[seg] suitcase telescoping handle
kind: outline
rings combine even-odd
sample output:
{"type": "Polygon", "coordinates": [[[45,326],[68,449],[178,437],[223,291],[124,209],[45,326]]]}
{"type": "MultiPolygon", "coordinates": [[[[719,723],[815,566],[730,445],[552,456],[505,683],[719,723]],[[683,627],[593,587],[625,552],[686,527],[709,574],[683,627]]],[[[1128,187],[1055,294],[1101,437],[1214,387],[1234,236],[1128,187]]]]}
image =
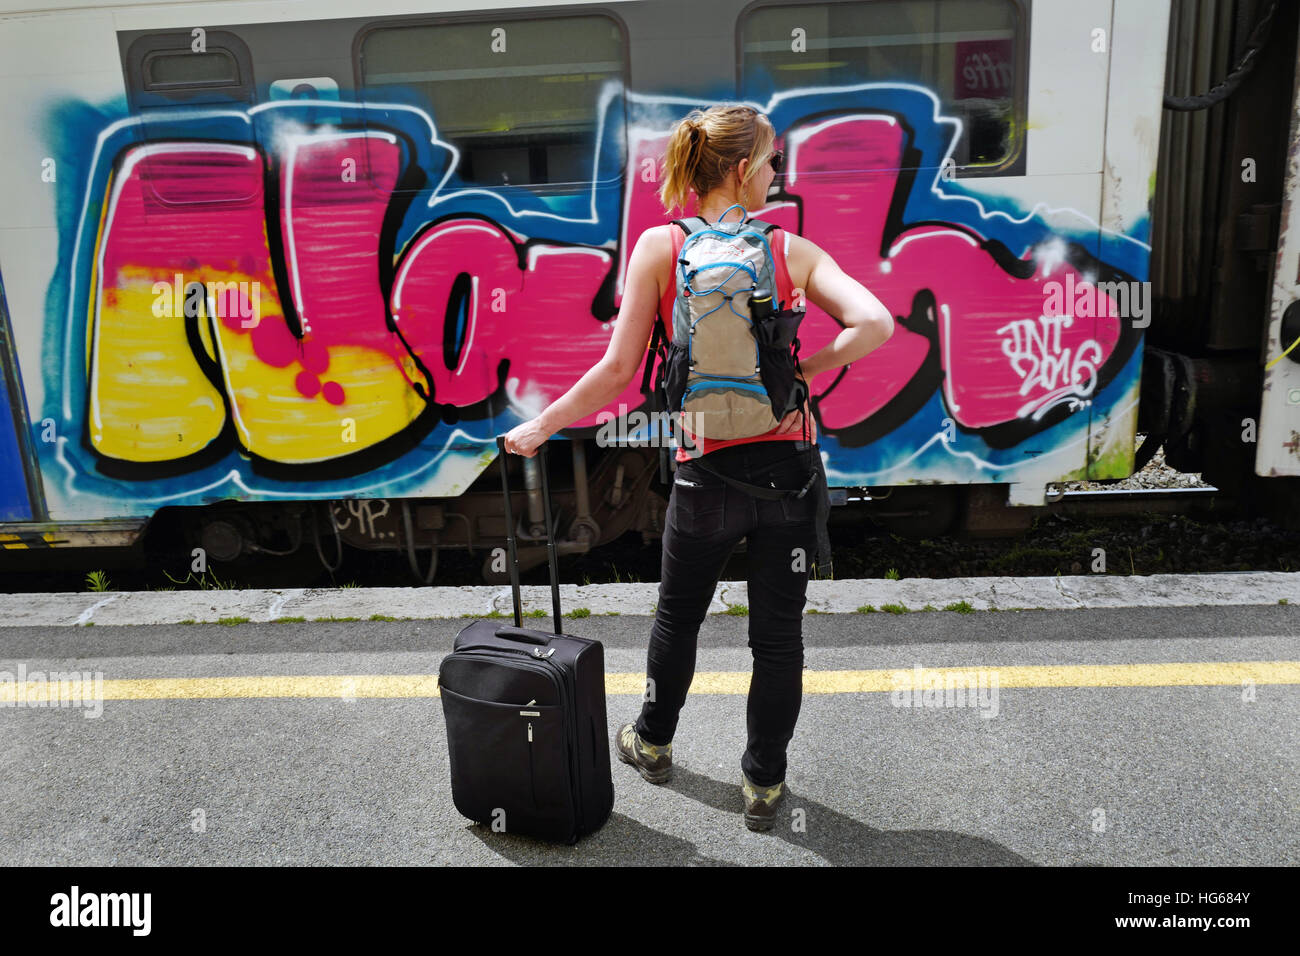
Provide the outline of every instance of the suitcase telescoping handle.
{"type": "Polygon", "coordinates": [[[549,639],[517,626],[513,627],[507,626],[502,626],[495,631],[495,636],[543,646],[549,644],[549,639]]]}
{"type": "MultiPolygon", "coordinates": [[[[505,436],[499,434],[497,441],[500,457],[500,464],[507,530],[508,554],[512,593],[515,629],[522,629],[522,615],[515,528],[509,484],[505,444],[505,436]]],[[[556,635],[561,635],[561,609],[558,585],[558,566],[554,540],[552,514],[545,441],[538,449],[543,498],[550,579],[552,591],[554,630],[556,635]]],[[[536,638],[526,638],[508,628],[501,628],[495,634],[500,637],[536,642],[536,638]]]]}

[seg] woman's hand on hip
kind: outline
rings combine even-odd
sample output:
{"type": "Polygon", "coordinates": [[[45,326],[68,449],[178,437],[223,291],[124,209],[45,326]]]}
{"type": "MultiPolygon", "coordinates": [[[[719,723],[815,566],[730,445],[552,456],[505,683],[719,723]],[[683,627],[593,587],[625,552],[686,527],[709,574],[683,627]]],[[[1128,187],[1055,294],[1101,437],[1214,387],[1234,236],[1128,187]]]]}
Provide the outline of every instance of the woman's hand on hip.
{"type": "Polygon", "coordinates": [[[802,409],[796,409],[788,413],[782,420],[776,430],[775,434],[786,434],[794,432],[802,432],[805,426],[805,418],[811,430],[811,442],[816,443],[816,423],[810,411],[809,400],[805,399],[802,409]]]}

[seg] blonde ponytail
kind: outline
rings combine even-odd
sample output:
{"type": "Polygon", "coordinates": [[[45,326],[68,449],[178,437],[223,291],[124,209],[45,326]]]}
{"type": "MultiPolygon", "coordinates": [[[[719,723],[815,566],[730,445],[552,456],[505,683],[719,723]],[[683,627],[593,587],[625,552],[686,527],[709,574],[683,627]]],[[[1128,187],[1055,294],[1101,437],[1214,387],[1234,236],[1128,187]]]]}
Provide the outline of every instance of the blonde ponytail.
{"type": "Polygon", "coordinates": [[[749,182],[761,168],[758,161],[770,154],[776,136],[767,118],[753,108],[736,104],[720,104],[705,110],[694,109],[674,127],[669,137],[661,169],[660,200],[668,214],[679,208],[684,212],[691,191],[700,200],[724,181],[729,171],[746,157],[750,160],[746,176],[741,184],[742,196],[746,194],[749,182]]]}

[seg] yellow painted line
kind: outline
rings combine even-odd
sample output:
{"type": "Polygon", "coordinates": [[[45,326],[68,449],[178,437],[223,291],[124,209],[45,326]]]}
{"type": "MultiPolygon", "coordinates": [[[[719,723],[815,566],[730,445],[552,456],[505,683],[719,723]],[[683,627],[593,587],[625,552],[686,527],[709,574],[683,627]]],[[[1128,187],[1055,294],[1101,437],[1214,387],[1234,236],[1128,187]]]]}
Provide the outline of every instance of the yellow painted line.
{"type": "MultiPolygon", "coordinates": [[[[363,675],[359,676],[268,676],[102,680],[99,684],[102,700],[219,699],[244,698],[393,698],[437,696],[437,675],[363,675]]],[[[30,703],[56,701],[63,695],[64,699],[93,699],[97,689],[94,681],[68,681],[65,689],[60,683],[27,680],[26,685],[0,681],[0,705],[23,699],[30,703]]]]}
{"type": "MultiPolygon", "coordinates": [[[[1105,665],[966,666],[962,667],[886,670],[804,671],[803,691],[810,694],[872,693],[947,687],[950,680],[955,687],[1042,688],[1219,686],[1300,684],[1300,661],[1259,661],[1251,662],[1179,663],[1105,665]]],[[[53,682],[28,680],[22,683],[0,678],[0,706],[78,699],[127,700],[289,698],[417,698],[438,696],[436,675],[256,676],[234,677],[131,679],[53,682]]],[[[750,672],[697,672],[689,692],[696,694],[744,695],[748,693],[750,672]]],[[[613,673],[605,675],[607,694],[641,696],[645,687],[644,673],[613,673]]]]}
{"type": "Polygon", "coordinates": [[[940,681],[959,681],[981,674],[990,682],[994,676],[1000,688],[1156,687],[1241,685],[1246,680],[1258,685],[1281,684],[1300,684],[1300,661],[1259,661],[1255,662],[1219,662],[1100,665],[1029,665],[1007,666],[971,665],[959,667],[896,670],[804,672],[804,691],[811,693],[842,693],[924,689],[940,681]]]}

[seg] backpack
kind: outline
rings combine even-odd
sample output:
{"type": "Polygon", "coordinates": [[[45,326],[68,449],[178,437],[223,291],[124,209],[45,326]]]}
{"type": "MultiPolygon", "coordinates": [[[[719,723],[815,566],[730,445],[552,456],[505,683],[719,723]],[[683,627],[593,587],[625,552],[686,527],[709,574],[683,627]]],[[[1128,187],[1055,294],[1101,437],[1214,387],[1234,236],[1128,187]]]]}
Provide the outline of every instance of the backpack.
{"type": "Polygon", "coordinates": [[[745,208],[737,203],[723,212],[713,225],[698,217],[673,221],[686,235],[677,261],[671,342],[657,320],[651,351],[662,358],[660,379],[656,386],[660,405],[676,419],[679,412],[685,412],[685,426],[692,434],[715,440],[747,438],[771,431],[789,411],[801,407],[807,396],[806,386],[795,378],[799,345],[796,333],[805,311],[788,309],[778,297],[775,263],[768,238],[776,225],[745,217],[745,208]],[[732,207],[743,211],[740,221],[722,222],[732,207]]]}

